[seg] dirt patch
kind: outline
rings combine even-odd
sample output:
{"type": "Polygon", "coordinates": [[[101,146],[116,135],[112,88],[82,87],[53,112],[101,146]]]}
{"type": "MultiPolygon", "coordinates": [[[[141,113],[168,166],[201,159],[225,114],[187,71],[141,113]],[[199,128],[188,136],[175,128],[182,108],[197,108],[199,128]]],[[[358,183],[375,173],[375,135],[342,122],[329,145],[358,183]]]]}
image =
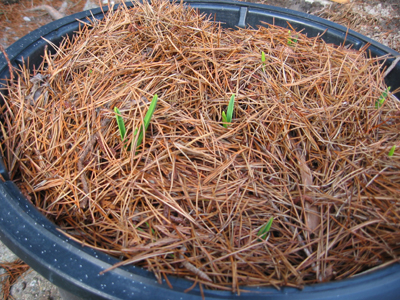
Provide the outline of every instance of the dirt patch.
{"type": "Polygon", "coordinates": [[[355,2],[344,5],[337,4],[333,4],[319,11],[315,11],[314,14],[321,17],[345,26],[385,45],[399,52],[400,50],[400,6],[397,0],[393,1],[371,1],[355,2]]]}
{"type": "MultiPolygon", "coordinates": [[[[42,5],[47,5],[51,6],[57,10],[61,8],[63,1],[59,0],[24,0],[13,4],[5,4],[0,1],[0,42],[3,47],[7,47],[24,36],[32,31],[55,20],[44,10],[36,11],[28,11],[33,8],[42,5]]],[[[65,15],[73,14],[82,11],[85,4],[85,2],[81,0],[68,0],[66,3],[65,15]]]]}

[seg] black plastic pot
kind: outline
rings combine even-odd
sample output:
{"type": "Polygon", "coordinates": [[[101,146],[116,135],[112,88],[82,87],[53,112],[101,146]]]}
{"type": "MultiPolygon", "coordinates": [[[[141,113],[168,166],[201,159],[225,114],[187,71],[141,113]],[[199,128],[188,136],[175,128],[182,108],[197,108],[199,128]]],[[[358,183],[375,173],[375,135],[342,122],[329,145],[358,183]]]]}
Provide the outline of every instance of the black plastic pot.
{"type": "MultiPolygon", "coordinates": [[[[69,293],[85,299],[201,299],[200,290],[196,288],[187,293],[183,291],[191,286],[192,282],[178,278],[168,278],[174,288],[170,289],[167,284],[158,284],[153,274],[135,266],[127,266],[99,275],[101,271],[115,264],[118,260],[105,254],[83,246],[67,238],[33,206],[28,202],[9,178],[3,163],[0,158],[0,173],[6,181],[0,183],[0,238],[11,250],[38,272],[53,283],[69,293]]],[[[286,9],[252,3],[228,1],[186,0],[187,3],[205,13],[216,14],[216,20],[224,23],[226,27],[240,27],[261,25],[261,21],[285,27],[288,21],[297,30],[303,29],[310,36],[316,36],[327,30],[323,37],[327,42],[339,45],[344,42],[358,49],[369,43],[369,50],[373,56],[389,54],[396,56],[400,54],[393,50],[346,28],[314,16],[286,9]]],[[[400,299],[400,265],[396,264],[391,266],[346,280],[307,286],[302,290],[291,288],[284,288],[279,291],[274,288],[249,288],[249,293],[242,293],[239,297],[229,292],[204,290],[206,299],[312,299],[400,299]]],[[[15,67],[28,59],[31,67],[40,63],[44,48],[48,44],[42,37],[56,44],[60,42],[63,36],[73,33],[79,26],[77,19],[85,21],[87,17],[103,18],[102,9],[95,9],[90,12],[86,11],[64,18],[37,29],[12,45],[7,50],[11,62],[15,67]]],[[[393,70],[386,78],[393,91],[400,86],[400,63],[393,70]]],[[[0,80],[9,77],[8,67],[3,55],[0,55],[0,80]]],[[[394,59],[389,59],[386,64],[390,65],[394,59]]]]}

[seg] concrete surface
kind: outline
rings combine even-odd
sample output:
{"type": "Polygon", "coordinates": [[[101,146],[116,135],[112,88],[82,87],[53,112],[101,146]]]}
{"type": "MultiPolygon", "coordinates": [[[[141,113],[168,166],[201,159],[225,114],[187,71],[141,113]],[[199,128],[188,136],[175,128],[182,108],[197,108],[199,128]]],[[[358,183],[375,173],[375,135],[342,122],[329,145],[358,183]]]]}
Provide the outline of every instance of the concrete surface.
{"type": "MultiPolygon", "coordinates": [[[[11,296],[16,300],[62,300],[59,292],[56,286],[55,286],[32,269],[30,269],[24,273],[11,288],[11,296]]],[[[4,244],[0,242],[0,262],[11,262],[15,261],[18,257],[7,248],[4,244]]],[[[0,298],[3,299],[2,285],[0,285],[0,298]]],[[[5,273],[4,269],[0,268],[0,274],[5,273]]]]}

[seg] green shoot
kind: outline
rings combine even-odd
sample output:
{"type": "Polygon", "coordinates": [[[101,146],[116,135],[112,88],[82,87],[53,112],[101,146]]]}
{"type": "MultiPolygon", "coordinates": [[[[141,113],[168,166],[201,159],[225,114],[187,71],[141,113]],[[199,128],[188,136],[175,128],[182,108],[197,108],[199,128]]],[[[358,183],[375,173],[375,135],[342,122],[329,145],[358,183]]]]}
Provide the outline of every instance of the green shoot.
{"type": "MultiPolygon", "coordinates": [[[[150,229],[153,235],[154,233],[155,235],[155,232],[153,228],[151,228],[148,222],[145,222],[145,224],[149,229],[150,227],[150,229]]],[[[144,232],[144,230],[138,226],[135,227],[135,228],[140,231],[144,232]]]]}
{"type": "Polygon", "coordinates": [[[121,139],[124,143],[126,133],[126,129],[125,126],[124,121],[118,108],[116,107],[114,107],[114,111],[115,113],[116,119],[120,134],[121,138],[121,139]]]}
{"type": "Polygon", "coordinates": [[[268,222],[261,227],[257,234],[260,238],[260,239],[265,240],[270,229],[272,225],[273,221],[273,217],[271,217],[268,222]]]}
{"type": "Polygon", "coordinates": [[[232,122],[233,112],[234,108],[234,104],[235,94],[233,94],[230,99],[227,110],[227,120],[228,122],[232,122]]]}
{"type": "Polygon", "coordinates": [[[376,109],[379,109],[384,103],[388,95],[389,90],[390,92],[391,87],[389,86],[380,96],[378,100],[376,101],[375,105],[376,109]]]}
{"type": "Polygon", "coordinates": [[[263,50],[261,53],[261,60],[263,64],[263,71],[265,71],[265,62],[266,60],[265,53],[263,50]]]}
{"type": "Polygon", "coordinates": [[[393,145],[390,150],[388,154],[389,157],[392,157],[394,154],[396,147],[397,146],[393,145]]]}
{"type": "Polygon", "coordinates": [[[154,236],[155,232],[153,229],[154,228],[151,228],[148,222],[145,222],[145,224],[146,224],[148,228],[150,228],[151,231],[154,236]]]}
{"type": "Polygon", "coordinates": [[[222,111],[222,117],[223,125],[226,129],[227,127],[227,123],[228,123],[226,115],[224,111],[222,111]]]}
{"type": "Polygon", "coordinates": [[[288,31],[289,37],[287,41],[287,44],[290,45],[297,43],[297,34],[296,37],[293,38],[289,35],[291,35],[291,31],[290,30],[288,31]]]}
{"type": "MultiPolygon", "coordinates": [[[[148,110],[145,116],[143,126],[141,126],[139,133],[139,135],[137,141],[137,148],[140,144],[141,145],[143,139],[144,133],[147,129],[150,123],[150,120],[155,110],[158,99],[158,95],[156,94],[155,94],[151,102],[148,110]],[[144,131],[143,129],[144,126],[144,131]]],[[[135,136],[137,135],[138,129],[136,129],[134,135],[135,136]]]]}
{"type": "Polygon", "coordinates": [[[265,64],[266,59],[265,54],[264,50],[263,52],[262,50],[261,57],[261,61],[265,64]]]}
{"type": "Polygon", "coordinates": [[[226,128],[228,128],[228,123],[231,123],[232,121],[233,112],[234,108],[234,104],[235,94],[233,94],[230,99],[227,110],[226,114],[223,110],[222,115],[223,126],[226,128]]]}
{"type": "MultiPolygon", "coordinates": [[[[139,135],[137,141],[137,148],[142,142],[144,133],[147,129],[150,123],[150,120],[155,110],[158,99],[158,95],[156,93],[153,98],[149,108],[145,116],[144,121],[144,130],[143,129],[143,125],[140,129],[139,135]]],[[[126,128],[124,122],[124,121],[118,108],[116,106],[114,109],[119,130],[121,138],[121,139],[124,143],[125,139],[126,133],[126,128]]],[[[139,129],[135,129],[134,136],[136,136],[139,129]]]]}

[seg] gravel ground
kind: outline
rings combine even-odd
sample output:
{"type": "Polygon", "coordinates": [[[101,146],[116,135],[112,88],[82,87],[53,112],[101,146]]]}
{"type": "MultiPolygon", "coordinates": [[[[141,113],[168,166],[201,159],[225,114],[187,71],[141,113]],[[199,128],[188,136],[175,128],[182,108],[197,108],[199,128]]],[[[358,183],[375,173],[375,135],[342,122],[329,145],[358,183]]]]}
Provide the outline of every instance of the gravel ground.
{"type": "MultiPolygon", "coordinates": [[[[55,286],[36,272],[30,269],[22,275],[10,289],[10,294],[14,299],[19,300],[60,300],[62,299],[56,286],[55,286]]],[[[4,244],[0,242],[0,262],[12,262],[19,258],[7,248],[4,244]]],[[[0,288],[0,299],[4,299],[4,292],[1,285],[0,288]]],[[[5,273],[4,269],[0,268],[0,276],[5,273]]]]}
{"type": "MultiPolygon", "coordinates": [[[[382,43],[400,52],[400,0],[362,0],[352,1],[347,4],[340,4],[327,0],[265,0],[261,1],[251,0],[254,2],[285,7],[295,10],[310,13],[330,20],[348,27],[382,43]]],[[[52,5],[59,13],[67,15],[91,8],[95,5],[89,1],[77,0],[68,0],[63,2],[59,0],[22,0],[17,4],[7,4],[0,3],[0,44],[5,48],[29,32],[52,21],[52,17],[45,11],[27,11],[39,5],[52,5]]],[[[10,289],[10,294],[14,299],[29,300],[33,299],[46,300],[60,300],[61,296],[57,288],[37,273],[30,269],[22,275],[10,289]]],[[[0,242],[0,263],[16,261],[17,257],[0,242]]],[[[4,269],[0,268],[0,278],[4,280],[4,269]]],[[[2,287],[0,285],[0,298],[4,299],[2,287]]],[[[12,0],[0,0],[3,2],[12,0]]]]}

